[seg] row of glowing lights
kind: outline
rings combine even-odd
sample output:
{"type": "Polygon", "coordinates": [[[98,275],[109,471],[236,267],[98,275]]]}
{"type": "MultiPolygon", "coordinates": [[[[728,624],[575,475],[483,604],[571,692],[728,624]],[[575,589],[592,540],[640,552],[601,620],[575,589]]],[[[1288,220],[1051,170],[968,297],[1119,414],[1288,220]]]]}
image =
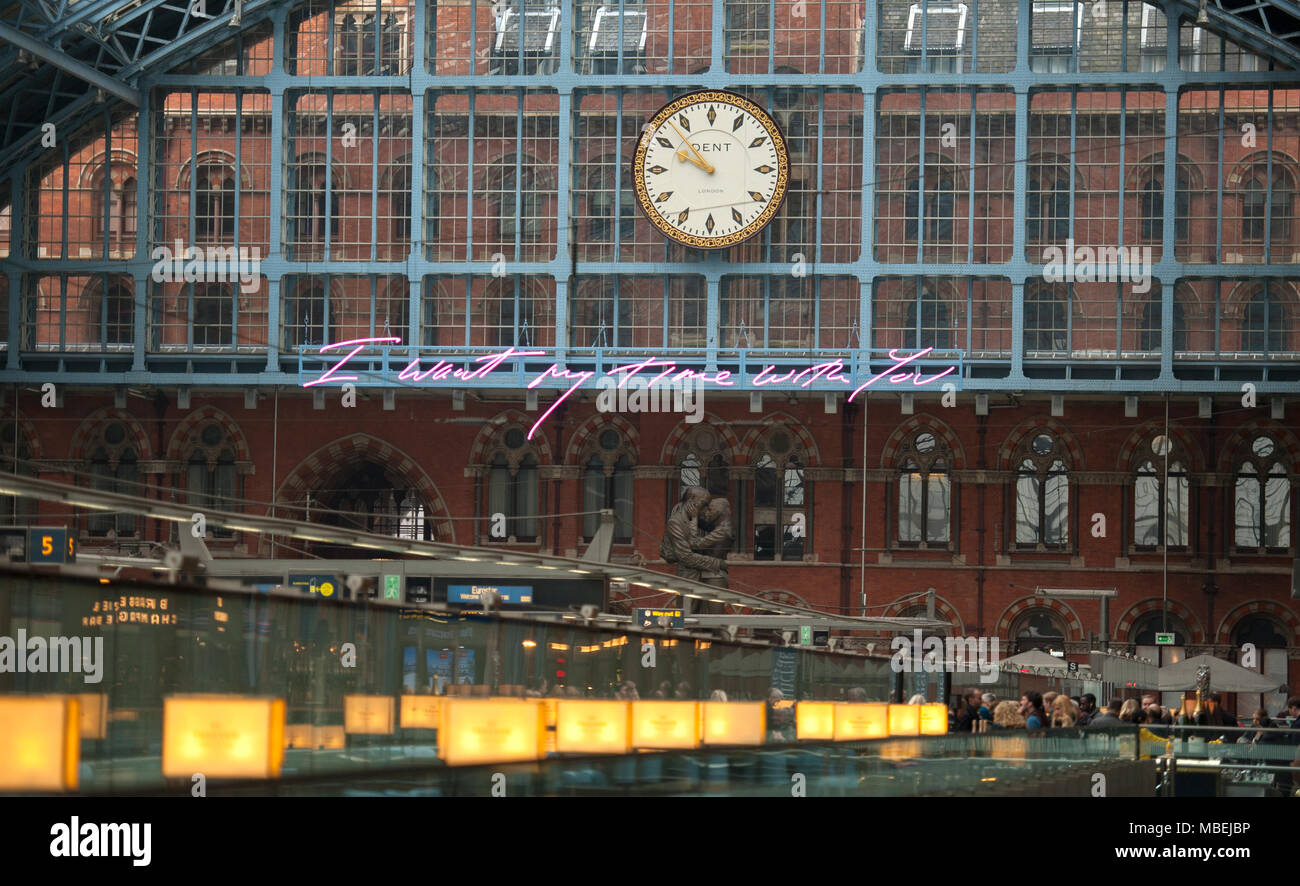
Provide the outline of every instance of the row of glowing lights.
{"type": "MultiPolygon", "coordinates": [[[[450,766],[542,760],[549,754],[628,754],[638,751],[694,749],[704,746],[759,746],[767,739],[767,704],[763,702],[489,698],[470,699],[433,696],[345,695],[343,726],[285,725],[285,699],[222,694],[182,694],[163,698],[162,777],[189,778],[196,772],[211,778],[274,778],[280,775],[286,748],[345,748],[345,735],[392,735],[399,715],[401,729],[438,730],[438,756],[450,766]]],[[[0,696],[0,791],[64,791],[78,788],[81,740],[105,738],[107,696],[93,694],[0,696]]],[[[794,705],[796,733],[799,740],[849,741],[946,734],[948,711],[943,704],[919,705],[801,701],[794,705]]]]}
{"type": "MultiPolygon", "coordinates": [[[[606,649],[626,646],[629,641],[627,636],[621,636],[617,638],[604,641],[598,644],[586,645],[578,645],[571,647],[580,653],[592,653],[599,652],[602,648],[606,649]]],[[[653,638],[642,638],[642,644],[657,645],[662,648],[675,647],[680,641],[675,639],[653,638]]],[[[554,642],[548,644],[548,649],[557,652],[568,652],[571,648],[569,644],[554,642]]],[[[539,646],[536,641],[529,639],[522,641],[521,646],[529,651],[539,646]]],[[[701,651],[709,649],[712,644],[708,641],[694,641],[695,648],[701,651]]]]}

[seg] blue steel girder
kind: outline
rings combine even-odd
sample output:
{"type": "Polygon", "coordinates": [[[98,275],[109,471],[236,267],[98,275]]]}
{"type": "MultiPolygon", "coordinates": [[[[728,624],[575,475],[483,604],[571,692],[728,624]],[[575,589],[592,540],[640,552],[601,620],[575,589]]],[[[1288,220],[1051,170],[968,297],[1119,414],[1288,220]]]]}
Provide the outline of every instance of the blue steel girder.
{"type": "MultiPolygon", "coordinates": [[[[1300,5],[1288,0],[1214,0],[1206,5],[1208,24],[1201,26],[1229,39],[1258,54],[1276,59],[1292,69],[1300,69],[1300,5]]],[[[1171,18],[1181,14],[1194,20],[1200,8],[1198,0],[1160,0],[1171,18]]]]}
{"type": "Polygon", "coordinates": [[[50,65],[116,97],[137,106],[141,103],[141,96],[138,90],[117,79],[106,74],[97,68],[48,45],[7,25],[0,24],[0,40],[30,53],[50,65]]]}

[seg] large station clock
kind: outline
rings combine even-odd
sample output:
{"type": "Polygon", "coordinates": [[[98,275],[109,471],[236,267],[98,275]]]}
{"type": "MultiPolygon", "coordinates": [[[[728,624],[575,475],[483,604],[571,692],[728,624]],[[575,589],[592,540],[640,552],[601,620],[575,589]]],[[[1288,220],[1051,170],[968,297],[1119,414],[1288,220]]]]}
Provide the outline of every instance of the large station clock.
{"type": "Polygon", "coordinates": [[[728,248],[751,238],[772,221],[784,198],[789,184],[789,155],[780,129],[765,109],[741,95],[722,90],[699,90],[674,99],[655,114],[644,127],[633,161],[633,179],[639,207],[659,231],[678,242],[701,249],[728,248]]]}

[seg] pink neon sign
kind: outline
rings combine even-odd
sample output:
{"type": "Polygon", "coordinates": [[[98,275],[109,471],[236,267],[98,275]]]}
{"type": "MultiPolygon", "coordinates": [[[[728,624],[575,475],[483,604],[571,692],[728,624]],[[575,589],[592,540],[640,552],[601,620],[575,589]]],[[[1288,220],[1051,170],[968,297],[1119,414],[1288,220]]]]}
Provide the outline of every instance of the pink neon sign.
{"type": "MultiPolygon", "coordinates": [[[[486,354],[473,358],[474,367],[462,367],[441,357],[426,369],[419,357],[413,359],[396,375],[399,381],[411,383],[452,381],[467,382],[484,379],[508,360],[524,357],[545,357],[544,350],[520,350],[510,347],[502,351],[486,354]]],[[[679,369],[674,361],[649,357],[640,361],[609,369],[604,374],[606,378],[617,379],[619,389],[644,371],[648,389],[662,383],[684,382],[732,388],[736,383],[730,371],[722,370],[712,373],[686,368],[679,369]]],[[[856,380],[849,376],[842,360],[836,359],[778,375],[775,365],[766,365],[750,382],[754,388],[791,383],[805,389],[818,381],[852,387],[856,380]]],[[[891,384],[909,382],[916,387],[931,385],[957,370],[955,365],[933,375],[924,377],[919,367],[904,368],[929,354],[934,348],[926,348],[907,355],[899,355],[897,348],[889,351],[892,365],[857,385],[848,396],[849,403],[860,393],[886,377],[891,384]]],[[[357,376],[339,374],[346,364],[368,347],[400,343],[400,338],[391,336],[348,340],[319,346],[322,357],[329,351],[348,350],[318,378],[302,383],[302,387],[313,387],[331,382],[344,383],[357,381],[357,376]]],[[[577,390],[595,377],[595,371],[573,371],[552,363],[525,386],[531,390],[551,379],[571,385],[542,414],[529,431],[529,439],[558,406],[577,390]]]]}

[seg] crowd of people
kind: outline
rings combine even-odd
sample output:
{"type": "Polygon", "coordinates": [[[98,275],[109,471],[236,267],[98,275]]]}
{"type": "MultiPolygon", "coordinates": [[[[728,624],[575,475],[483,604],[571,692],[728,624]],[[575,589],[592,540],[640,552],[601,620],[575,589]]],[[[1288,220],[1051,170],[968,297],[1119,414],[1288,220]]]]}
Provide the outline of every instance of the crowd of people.
{"type": "Polygon", "coordinates": [[[1205,738],[1258,743],[1285,743],[1300,746],[1300,696],[1291,696],[1286,703],[1286,710],[1275,719],[1263,708],[1253,712],[1251,731],[1240,732],[1238,720],[1224,707],[1220,693],[1211,693],[1198,712],[1164,707],[1155,692],[1145,693],[1141,698],[1113,699],[1104,707],[1099,708],[1095,696],[1089,693],[1074,697],[1052,691],[1041,693],[1031,690],[1022,693],[1018,701],[998,699],[994,694],[971,689],[961,696],[950,714],[951,729],[955,732],[981,732],[987,730],[1065,728],[1099,729],[1132,725],[1158,729],[1171,726],[1228,727],[1222,734],[1206,733],[1205,738]],[[1285,726],[1280,720],[1285,716],[1291,717],[1289,733],[1262,731],[1285,726]]]}

